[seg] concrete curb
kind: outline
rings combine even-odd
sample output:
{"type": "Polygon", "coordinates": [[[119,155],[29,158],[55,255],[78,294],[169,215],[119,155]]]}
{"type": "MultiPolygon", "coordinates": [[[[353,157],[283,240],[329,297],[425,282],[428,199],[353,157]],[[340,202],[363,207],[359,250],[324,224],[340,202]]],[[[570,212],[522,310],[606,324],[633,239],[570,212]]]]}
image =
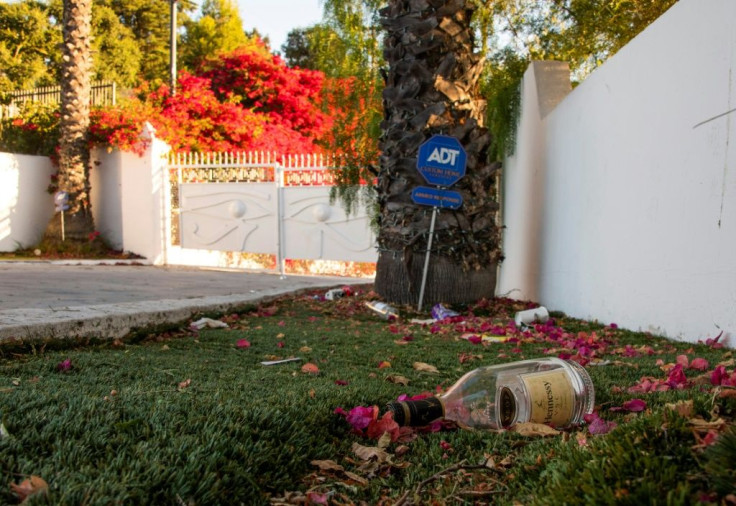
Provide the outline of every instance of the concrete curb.
{"type": "Polygon", "coordinates": [[[163,325],[181,325],[194,316],[203,313],[227,313],[243,307],[270,301],[285,295],[297,296],[306,292],[327,290],[338,285],[333,283],[320,286],[312,286],[295,290],[273,289],[253,293],[183,299],[166,299],[154,301],[78,306],[54,309],[16,309],[0,311],[4,323],[0,328],[0,345],[36,342],[88,339],[110,340],[119,339],[137,332],[153,331],[163,325]]]}

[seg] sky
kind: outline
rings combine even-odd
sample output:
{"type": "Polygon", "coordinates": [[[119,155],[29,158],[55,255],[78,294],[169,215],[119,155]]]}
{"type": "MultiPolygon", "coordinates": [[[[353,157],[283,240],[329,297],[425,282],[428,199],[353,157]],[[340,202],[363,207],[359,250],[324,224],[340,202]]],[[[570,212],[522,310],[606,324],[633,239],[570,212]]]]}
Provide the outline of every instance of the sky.
{"type": "Polygon", "coordinates": [[[285,42],[289,31],[295,28],[301,28],[313,25],[322,20],[322,9],[321,0],[236,0],[238,4],[240,15],[243,21],[244,29],[249,30],[255,28],[263,35],[269,37],[272,50],[278,51],[285,42]]]}

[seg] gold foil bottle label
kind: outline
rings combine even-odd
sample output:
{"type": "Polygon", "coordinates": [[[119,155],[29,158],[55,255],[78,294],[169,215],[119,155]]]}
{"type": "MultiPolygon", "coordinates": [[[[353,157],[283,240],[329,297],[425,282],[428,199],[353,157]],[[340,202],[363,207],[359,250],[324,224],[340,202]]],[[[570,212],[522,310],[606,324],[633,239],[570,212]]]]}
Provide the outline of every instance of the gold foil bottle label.
{"type": "Polygon", "coordinates": [[[572,419],[574,408],[574,389],[566,371],[562,369],[532,373],[520,375],[530,397],[530,422],[551,425],[557,427],[562,427],[568,425],[572,419]]]}
{"type": "Polygon", "coordinates": [[[507,387],[503,387],[500,392],[500,419],[502,427],[507,428],[512,425],[516,417],[516,400],[511,390],[507,387]]]}

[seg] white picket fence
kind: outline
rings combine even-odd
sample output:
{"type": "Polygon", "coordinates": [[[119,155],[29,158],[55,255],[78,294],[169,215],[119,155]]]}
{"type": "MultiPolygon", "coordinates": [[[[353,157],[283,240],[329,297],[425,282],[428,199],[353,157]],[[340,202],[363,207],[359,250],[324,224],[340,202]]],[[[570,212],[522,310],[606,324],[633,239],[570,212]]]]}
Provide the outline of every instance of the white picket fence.
{"type": "Polygon", "coordinates": [[[349,216],[338,202],[330,203],[330,194],[334,168],[339,161],[335,157],[322,155],[296,155],[281,157],[273,153],[236,153],[171,153],[168,160],[171,201],[171,244],[168,255],[168,263],[196,264],[211,263],[242,264],[245,258],[241,253],[274,256],[278,271],[284,276],[286,259],[367,263],[374,263],[377,259],[374,235],[370,227],[370,217],[362,206],[349,216]]]}

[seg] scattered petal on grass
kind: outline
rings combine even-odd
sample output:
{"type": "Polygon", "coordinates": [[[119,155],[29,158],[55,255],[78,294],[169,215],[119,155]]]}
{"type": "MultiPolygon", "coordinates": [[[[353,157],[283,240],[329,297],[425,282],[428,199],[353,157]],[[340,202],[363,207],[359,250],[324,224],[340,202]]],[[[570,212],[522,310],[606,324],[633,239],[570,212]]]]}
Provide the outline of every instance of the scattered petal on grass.
{"type": "Polygon", "coordinates": [[[307,363],[302,366],[301,370],[303,373],[312,374],[319,374],[320,370],[318,366],[312,363],[307,363]]]}
{"type": "Polygon", "coordinates": [[[378,412],[378,408],[375,406],[366,407],[362,406],[358,406],[350,410],[351,411],[345,416],[347,421],[354,429],[359,430],[365,429],[377,416],[378,412]]]}
{"type": "Polygon", "coordinates": [[[525,437],[546,437],[559,435],[561,432],[547,425],[530,422],[516,423],[512,428],[513,431],[525,437]]]}
{"type": "Polygon", "coordinates": [[[624,402],[622,406],[618,408],[618,406],[610,408],[610,411],[619,411],[640,412],[645,410],[647,405],[645,401],[641,399],[631,399],[631,400],[624,402]]]}
{"type": "Polygon", "coordinates": [[[277,347],[279,348],[283,348],[285,345],[286,344],[282,341],[278,341],[277,343],[277,347]]]}
{"type": "Polygon", "coordinates": [[[236,344],[236,347],[239,348],[247,348],[251,346],[251,344],[248,340],[244,339],[239,339],[236,344]]]}
{"type": "Polygon", "coordinates": [[[389,368],[391,367],[391,363],[387,361],[381,361],[380,363],[379,361],[378,368],[380,369],[389,368]]]}
{"type": "Polygon", "coordinates": [[[584,416],[584,420],[589,424],[588,429],[589,433],[593,435],[599,435],[606,434],[612,430],[617,427],[617,423],[612,421],[610,422],[604,420],[599,417],[597,413],[592,413],[584,416]]]}
{"type": "Polygon", "coordinates": [[[187,379],[179,383],[178,384],[178,388],[180,391],[185,389],[189,387],[191,383],[192,380],[191,379],[187,379]]]}
{"type": "Polygon", "coordinates": [[[438,369],[434,366],[426,363],[420,362],[414,362],[413,364],[413,368],[418,371],[434,373],[439,373],[438,369]]]}
{"type": "Polygon", "coordinates": [[[12,490],[18,497],[21,502],[25,502],[29,497],[41,494],[46,494],[48,491],[48,486],[47,482],[38,476],[32,475],[27,479],[23,480],[20,484],[11,483],[10,487],[12,490]]]}
{"type": "Polygon", "coordinates": [[[646,409],[647,404],[644,400],[636,398],[625,402],[623,405],[623,408],[628,411],[634,412],[638,412],[642,411],[646,409]]]}
{"type": "Polygon", "coordinates": [[[308,492],[306,495],[308,500],[308,504],[324,505],[328,505],[328,497],[326,493],[308,492]]]}
{"type": "Polygon", "coordinates": [[[703,371],[707,370],[709,367],[709,363],[706,359],[700,358],[694,358],[690,363],[689,368],[692,369],[703,371]]]}
{"type": "Polygon", "coordinates": [[[57,367],[57,371],[65,373],[70,371],[74,368],[70,359],[66,359],[58,364],[57,367]]]}
{"type": "Polygon", "coordinates": [[[345,380],[335,380],[335,384],[339,386],[344,386],[349,385],[349,382],[345,380]]]}
{"type": "Polygon", "coordinates": [[[400,432],[400,427],[393,419],[393,414],[390,412],[386,412],[382,417],[371,422],[366,429],[366,436],[372,439],[379,439],[387,433],[390,434],[391,441],[395,441],[399,438],[400,432]]]}

